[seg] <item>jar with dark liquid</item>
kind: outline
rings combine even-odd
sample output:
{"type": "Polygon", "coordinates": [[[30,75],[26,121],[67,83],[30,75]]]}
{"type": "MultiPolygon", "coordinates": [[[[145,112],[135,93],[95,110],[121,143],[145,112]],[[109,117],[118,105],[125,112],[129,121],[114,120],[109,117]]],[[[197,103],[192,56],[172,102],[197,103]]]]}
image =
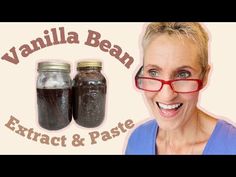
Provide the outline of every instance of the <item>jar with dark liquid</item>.
{"type": "Polygon", "coordinates": [[[67,126],[71,122],[72,116],[72,82],[69,74],[70,72],[70,65],[66,63],[48,62],[42,62],[38,64],[38,70],[39,74],[37,80],[37,97],[38,113],[38,117],[39,125],[43,128],[50,130],[58,130],[63,128],[67,126]]]}
{"type": "Polygon", "coordinates": [[[77,70],[78,72],[73,81],[73,116],[78,125],[80,125],[84,127],[91,128],[99,126],[103,122],[105,114],[106,91],[107,87],[105,78],[101,72],[102,67],[102,63],[99,61],[82,61],[77,64],[77,70]]]}

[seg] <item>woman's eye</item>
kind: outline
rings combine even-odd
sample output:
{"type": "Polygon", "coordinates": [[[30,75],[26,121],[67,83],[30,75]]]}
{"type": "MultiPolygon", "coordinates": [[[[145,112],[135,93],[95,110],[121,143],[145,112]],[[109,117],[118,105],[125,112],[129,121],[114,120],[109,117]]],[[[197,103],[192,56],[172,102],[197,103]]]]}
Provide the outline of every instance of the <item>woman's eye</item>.
{"type": "Polygon", "coordinates": [[[157,77],[158,75],[158,71],[154,70],[149,70],[148,72],[149,76],[153,77],[157,77]]]}
{"type": "Polygon", "coordinates": [[[191,75],[192,74],[188,71],[182,71],[178,73],[177,76],[179,78],[189,78],[191,75]]]}

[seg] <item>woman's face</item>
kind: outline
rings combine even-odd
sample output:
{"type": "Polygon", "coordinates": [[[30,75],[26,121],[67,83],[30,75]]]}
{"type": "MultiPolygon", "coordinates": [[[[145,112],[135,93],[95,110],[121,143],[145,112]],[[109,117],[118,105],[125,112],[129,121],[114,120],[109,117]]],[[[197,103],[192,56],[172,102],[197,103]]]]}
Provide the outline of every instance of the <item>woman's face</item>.
{"type": "MultiPolygon", "coordinates": [[[[191,40],[181,35],[181,39],[174,35],[170,36],[166,34],[154,37],[145,48],[144,63],[144,68],[143,73],[145,77],[150,77],[164,80],[185,79],[201,79],[201,72],[202,72],[198,56],[198,50],[195,43],[191,40]]],[[[196,115],[197,107],[196,107],[198,100],[199,92],[189,93],[177,93],[173,91],[169,85],[164,84],[162,89],[158,92],[145,92],[145,96],[152,111],[157,120],[159,125],[162,129],[169,130],[173,130],[180,127],[192,117],[192,116],[196,115]]],[[[203,83],[205,86],[206,82],[203,83]]]]}

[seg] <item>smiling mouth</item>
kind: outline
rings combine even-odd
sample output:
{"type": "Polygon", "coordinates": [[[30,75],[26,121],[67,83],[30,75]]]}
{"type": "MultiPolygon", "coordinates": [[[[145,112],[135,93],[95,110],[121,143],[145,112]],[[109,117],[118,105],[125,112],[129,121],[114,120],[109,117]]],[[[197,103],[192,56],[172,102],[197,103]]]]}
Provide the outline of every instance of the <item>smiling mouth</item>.
{"type": "Polygon", "coordinates": [[[161,102],[156,102],[156,103],[159,108],[160,113],[162,117],[170,118],[175,116],[179,111],[178,111],[183,105],[183,103],[170,104],[166,105],[168,104],[159,103],[161,102]]]}
{"type": "Polygon", "coordinates": [[[161,109],[171,110],[175,109],[176,110],[180,108],[183,104],[183,103],[174,104],[170,105],[171,104],[167,105],[162,103],[156,102],[157,106],[161,109]]]}

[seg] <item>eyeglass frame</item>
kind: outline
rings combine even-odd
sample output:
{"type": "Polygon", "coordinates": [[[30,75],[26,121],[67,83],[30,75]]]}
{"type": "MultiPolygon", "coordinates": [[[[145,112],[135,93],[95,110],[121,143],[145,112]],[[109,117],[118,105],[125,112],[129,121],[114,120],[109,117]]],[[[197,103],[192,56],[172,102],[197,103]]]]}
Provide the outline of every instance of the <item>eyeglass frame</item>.
{"type": "Polygon", "coordinates": [[[169,85],[173,92],[178,93],[185,94],[192,93],[200,91],[203,87],[203,81],[199,79],[178,79],[170,80],[166,81],[166,80],[159,79],[148,77],[140,77],[139,75],[143,68],[143,65],[138,71],[136,75],[135,76],[135,84],[138,89],[150,92],[158,92],[162,90],[164,84],[165,86],[165,84],[169,85]],[[187,81],[185,80],[190,81],[196,81],[198,84],[198,88],[196,90],[189,92],[181,92],[175,91],[172,85],[170,85],[174,82],[179,81],[187,81]],[[162,85],[161,86],[159,90],[150,90],[144,89],[139,87],[138,80],[139,79],[146,79],[160,81],[162,85]]]}

